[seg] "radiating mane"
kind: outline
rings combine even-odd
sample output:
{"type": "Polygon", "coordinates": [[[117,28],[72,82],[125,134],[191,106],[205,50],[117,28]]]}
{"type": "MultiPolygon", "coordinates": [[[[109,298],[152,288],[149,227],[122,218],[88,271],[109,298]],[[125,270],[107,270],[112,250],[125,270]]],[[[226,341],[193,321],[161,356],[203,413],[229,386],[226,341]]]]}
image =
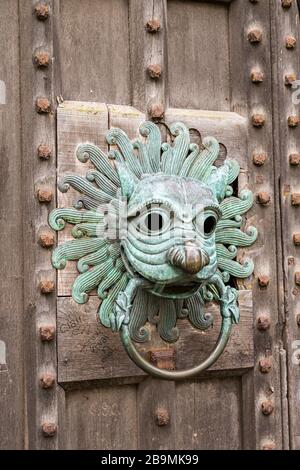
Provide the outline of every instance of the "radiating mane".
{"type": "MultiPolygon", "coordinates": [[[[152,122],[145,122],[140,128],[141,137],[133,143],[121,129],[113,128],[108,131],[106,137],[108,144],[115,146],[107,155],[98,147],[89,143],[79,144],[75,155],[82,162],[90,161],[95,168],[88,171],[85,177],[74,175],[67,175],[60,179],[58,185],[59,191],[66,192],[72,186],[80,195],[73,208],[58,208],[50,213],[49,224],[53,229],[59,231],[65,228],[66,223],[73,224],[72,235],[74,239],[59,246],[54,250],[52,259],[54,267],[58,269],[65,268],[67,261],[77,261],[78,275],[73,285],[72,296],[77,303],[87,303],[91,291],[95,289],[101,301],[99,312],[101,321],[105,326],[109,326],[109,316],[119,292],[124,290],[128,282],[128,275],[120,250],[120,243],[118,239],[113,240],[99,236],[106,223],[104,207],[109,206],[118,216],[118,211],[121,188],[120,174],[116,168],[119,163],[125,166],[133,181],[140,181],[145,174],[157,174],[174,175],[192,178],[213,187],[219,202],[222,215],[216,227],[216,248],[218,268],[225,283],[229,281],[230,277],[245,278],[253,273],[253,263],[249,258],[241,264],[237,259],[238,248],[250,246],[257,239],[257,230],[251,226],[245,231],[243,227],[243,216],[253,205],[252,191],[244,190],[234,197],[232,183],[237,179],[240,170],[239,165],[235,160],[226,159],[222,166],[217,168],[215,164],[220,152],[220,145],[214,137],[206,137],[200,146],[191,142],[188,128],[181,122],[173,124],[170,129],[173,139],[172,143],[161,142],[160,128],[152,122]]],[[[203,298],[199,292],[186,301],[161,299],[141,290],[136,297],[132,312],[131,335],[135,341],[145,341],[148,333],[143,327],[147,320],[157,324],[160,336],[167,341],[175,341],[178,336],[176,325],[177,318],[187,317],[196,328],[204,329],[211,325],[213,319],[205,314],[203,298]]]]}

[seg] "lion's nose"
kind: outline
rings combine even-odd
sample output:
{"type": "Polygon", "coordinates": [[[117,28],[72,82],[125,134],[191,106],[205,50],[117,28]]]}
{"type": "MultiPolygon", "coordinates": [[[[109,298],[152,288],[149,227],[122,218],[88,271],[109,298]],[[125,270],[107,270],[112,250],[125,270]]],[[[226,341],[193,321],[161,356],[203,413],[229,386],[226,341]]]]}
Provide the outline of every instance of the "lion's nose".
{"type": "Polygon", "coordinates": [[[179,267],[186,272],[190,274],[194,274],[198,273],[201,269],[209,263],[209,258],[206,252],[202,250],[195,243],[191,241],[186,241],[184,246],[178,247],[173,247],[169,250],[168,255],[168,259],[171,264],[175,266],[179,267]]]}
{"type": "Polygon", "coordinates": [[[182,267],[185,271],[191,274],[195,274],[199,272],[199,271],[202,267],[202,257],[201,252],[198,247],[197,247],[193,244],[190,242],[186,242],[185,245],[184,249],[185,253],[185,261],[183,266],[182,267]]]}

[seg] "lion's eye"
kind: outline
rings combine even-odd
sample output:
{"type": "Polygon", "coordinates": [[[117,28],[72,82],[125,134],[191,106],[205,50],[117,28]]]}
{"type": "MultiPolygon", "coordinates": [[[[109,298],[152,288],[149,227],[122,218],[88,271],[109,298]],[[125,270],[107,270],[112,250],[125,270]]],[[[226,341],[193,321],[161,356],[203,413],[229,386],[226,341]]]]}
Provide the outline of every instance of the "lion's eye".
{"type": "Polygon", "coordinates": [[[198,214],[194,222],[195,226],[195,227],[198,233],[203,236],[207,237],[211,236],[214,232],[216,228],[217,222],[217,216],[212,213],[213,212],[205,213],[206,212],[198,214]]]}
{"type": "Polygon", "coordinates": [[[207,236],[211,235],[214,231],[216,227],[217,221],[215,217],[211,215],[210,215],[204,219],[204,234],[207,236]]]}
{"type": "Polygon", "coordinates": [[[149,210],[145,213],[141,214],[135,223],[137,230],[147,235],[155,235],[164,233],[170,226],[170,216],[168,212],[159,207],[160,208],[154,208],[149,210]]]}
{"type": "Polygon", "coordinates": [[[157,212],[150,212],[152,213],[146,215],[144,222],[145,225],[149,231],[159,231],[163,228],[164,222],[164,220],[162,214],[157,212]]]}

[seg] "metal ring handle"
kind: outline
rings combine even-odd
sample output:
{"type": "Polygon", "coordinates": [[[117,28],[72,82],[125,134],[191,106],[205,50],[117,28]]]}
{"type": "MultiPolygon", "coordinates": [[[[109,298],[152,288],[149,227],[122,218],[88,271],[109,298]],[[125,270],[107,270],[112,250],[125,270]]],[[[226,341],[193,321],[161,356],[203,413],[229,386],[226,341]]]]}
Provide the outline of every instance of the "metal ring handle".
{"type": "Polygon", "coordinates": [[[143,358],[136,348],[130,337],[128,325],[123,324],[120,331],[121,338],[125,349],[130,358],[134,361],[136,365],[151,375],[161,379],[172,380],[182,380],[194,377],[215,363],[225,349],[230,336],[232,322],[230,317],[224,317],[223,315],[222,320],[221,330],[216,344],[214,349],[211,353],[208,358],[204,360],[201,364],[189,369],[181,371],[171,371],[159,369],[160,368],[154,366],[143,358]]]}

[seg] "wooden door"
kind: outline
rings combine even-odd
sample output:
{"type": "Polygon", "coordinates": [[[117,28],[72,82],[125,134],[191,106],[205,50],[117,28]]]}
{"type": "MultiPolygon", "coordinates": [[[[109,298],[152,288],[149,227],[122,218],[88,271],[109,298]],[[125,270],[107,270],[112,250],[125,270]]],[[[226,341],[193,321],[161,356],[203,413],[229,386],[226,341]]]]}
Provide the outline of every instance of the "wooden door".
{"type": "MultiPolygon", "coordinates": [[[[0,106],[1,127],[3,241],[1,245],[1,277],[0,384],[3,415],[0,431],[1,448],[68,449],[246,449],[299,448],[299,366],[297,362],[299,327],[298,311],[299,259],[297,249],[299,136],[297,104],[293,103],[291,86],[298,73],[299,16],[296,1],[276,0],[52,0],[40,3],[24,0],[1,0],[0,42],[10,41],[10,47],[1,48],[0,78],[6,87],[6,99],[0,106]],[[72,263],[65,272],[57,274],[51,265],[51,250],[57,241],[47,224],[49,212],[57,205],[65,205],[73,196],[56,193],[57,176],[69,171],[85,172],[74,156],[77,143],[90,140],[106,150],[105,132],[111,127],[122,127],[133,140],[145,118],[169,125],[175,121],[185,122],[195,143],[202,136],[213,135],[222,143],[221,157],[229,156],[238,160],[242,169],[237,191],[249,187],[255,193],[255,203],[245,223],[259,228],[259,238],[251,248],[240,251],[239,258],[250,257],[255,261],[254,276],[239,283],[241,318],[223,355],[212,368],[197,379],[183,382],[166,382],[149,377],[130,361],[123,350],[118,336],[100,326],[95,317],[98,301],[93,295],[84,306],[76,305],[69,295],[75,267],[72,263]]],[[[166,357],[179,368],[186,368],[211,347],[218,331],[217,321],[214,329],[203,334],[183,325],[183,340],[166,357]]],[[[166,345],[159,344],[156,360],[164,367],[166,345]]]]}

